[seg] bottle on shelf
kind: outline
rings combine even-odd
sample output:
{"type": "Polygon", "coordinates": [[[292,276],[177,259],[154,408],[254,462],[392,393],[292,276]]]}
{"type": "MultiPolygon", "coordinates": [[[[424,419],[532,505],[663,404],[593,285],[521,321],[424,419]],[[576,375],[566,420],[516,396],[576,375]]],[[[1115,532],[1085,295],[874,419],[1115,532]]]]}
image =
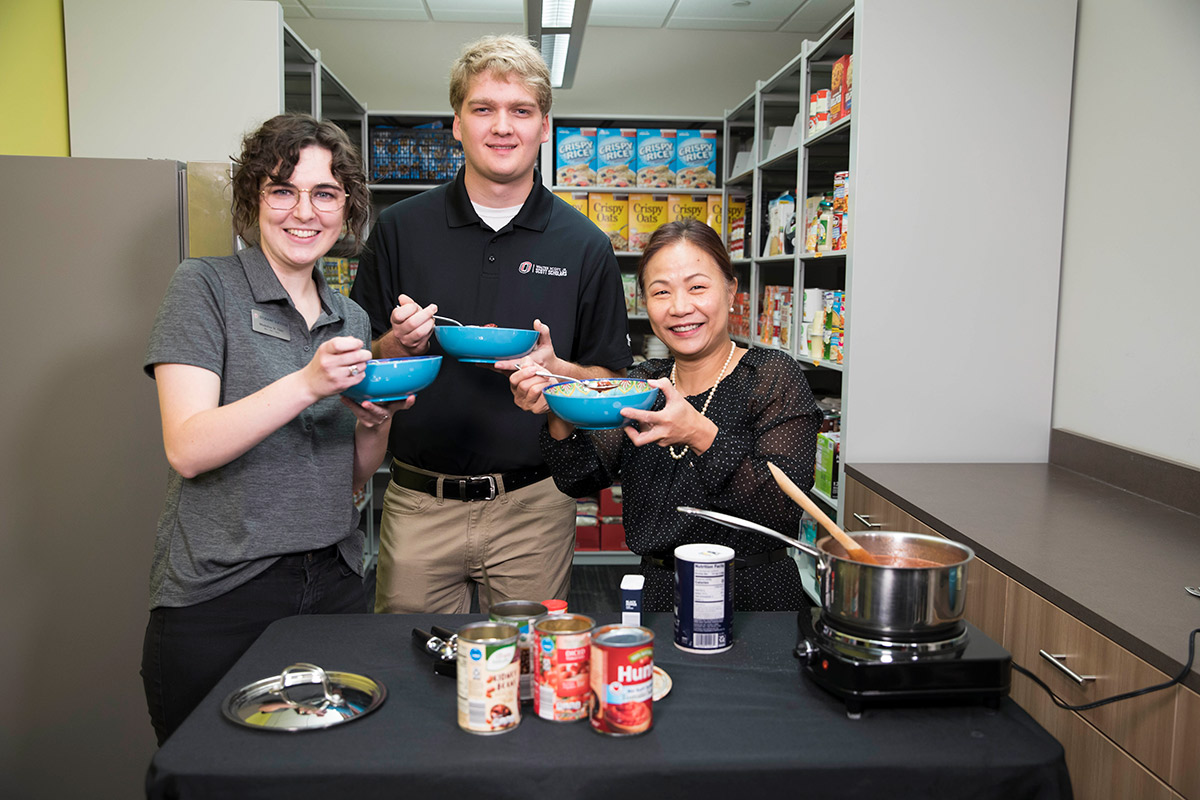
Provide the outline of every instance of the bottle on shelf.
{"type": "Polygon", "coordinates": [[[831,252],[833,248],[833,220],[832,203],[828,201],[821,201],[817,220],[818,228],[818,239],[816,246],[816,252],[831,252]]]}

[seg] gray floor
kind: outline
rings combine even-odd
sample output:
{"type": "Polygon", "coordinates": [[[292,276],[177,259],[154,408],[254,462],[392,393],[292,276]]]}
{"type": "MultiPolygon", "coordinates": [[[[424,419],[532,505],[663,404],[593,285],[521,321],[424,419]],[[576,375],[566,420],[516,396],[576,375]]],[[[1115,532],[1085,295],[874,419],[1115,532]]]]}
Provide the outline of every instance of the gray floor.
{"type": "MultiPolygon", "coordinates": [[[[577,565],[572,568],[571,586],[568,595],[568,608],[579,613],[590,614],[616,612],[620,610],[620,582],[623,575],[637,570],[637,565],[577,565]]],[[[369,606],[373,605],[375,586],[375,571],[371,568],[363,578],[369,606]]],[[[473,602],[472,611],[478,611],[478,602],[473,602]]]]}

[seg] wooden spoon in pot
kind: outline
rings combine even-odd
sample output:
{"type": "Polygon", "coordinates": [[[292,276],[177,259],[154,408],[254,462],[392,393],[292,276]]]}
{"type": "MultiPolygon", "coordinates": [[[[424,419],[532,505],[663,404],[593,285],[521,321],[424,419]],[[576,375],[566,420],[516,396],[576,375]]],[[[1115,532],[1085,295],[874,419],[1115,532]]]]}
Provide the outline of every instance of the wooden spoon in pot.
{"type": "Polygon", "coordinates": [[[771,462],[767,462],[767,466],[778,484],[785,493],[820,523],[845,549],[849,558],[866,564],[879,565],[879,561],[847,534],[817,506],[815,502],[780,469],[771,462]]]}

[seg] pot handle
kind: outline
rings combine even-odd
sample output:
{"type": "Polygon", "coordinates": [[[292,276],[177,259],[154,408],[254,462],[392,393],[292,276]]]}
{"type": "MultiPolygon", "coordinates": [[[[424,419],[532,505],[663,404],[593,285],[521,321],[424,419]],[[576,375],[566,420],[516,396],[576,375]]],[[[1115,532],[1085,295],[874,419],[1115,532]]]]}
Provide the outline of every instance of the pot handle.
{"type": "Polygon", "coordinates": [[[782,541],[819,560],[824,558],[824,554],[812,545],[780,533],[754,522],[719,512],[683,506],[679,506],[676,511],[701,517],[725,526],[740,530],[766,535],[782,541]]]}

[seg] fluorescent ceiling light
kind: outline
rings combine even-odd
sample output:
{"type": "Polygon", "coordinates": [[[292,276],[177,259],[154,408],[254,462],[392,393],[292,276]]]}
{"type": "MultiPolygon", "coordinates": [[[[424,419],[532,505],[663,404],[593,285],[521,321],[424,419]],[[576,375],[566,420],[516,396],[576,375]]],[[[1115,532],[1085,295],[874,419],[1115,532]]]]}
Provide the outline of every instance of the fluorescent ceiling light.
{"type": "Polygon", "coordinates": [[[540,47],[541,53],[551,72],[551,85],[555,88],[571,88],[592,0],[525,0],[526,32],[530,39],[540,47]]]}
{"type": "Polygon", "coordinates": [[[542,24],[544,28],[570,28],[575,4],[574,0],[542,0],[542,24]]]}
{"type": "Polygon", "coordinates": [[[564,74],[570,43],[570,34],[542,34],[540,41],[540,47],[541,53],[550,70],[552,87],[562,87],[564,74]]]}

